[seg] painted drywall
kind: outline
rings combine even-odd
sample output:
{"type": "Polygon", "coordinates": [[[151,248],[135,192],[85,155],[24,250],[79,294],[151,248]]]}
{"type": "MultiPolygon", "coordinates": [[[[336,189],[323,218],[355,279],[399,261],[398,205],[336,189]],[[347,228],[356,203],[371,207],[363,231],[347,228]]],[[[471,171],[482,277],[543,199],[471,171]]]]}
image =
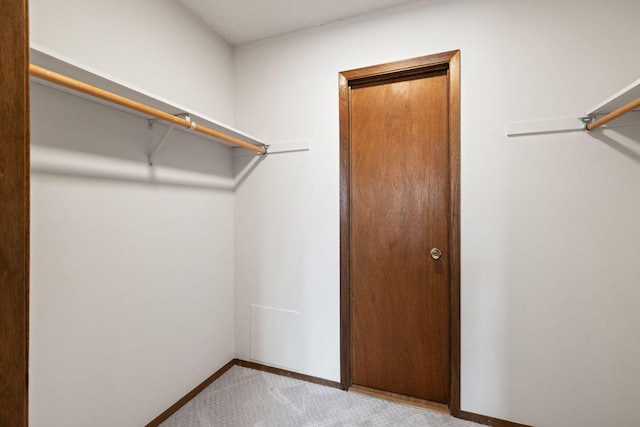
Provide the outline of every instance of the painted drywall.
{"type": "MultiPolygon", "coordinates": [[[[167,126],[158,123],[149,131],[145,119],[38,84],[31,84],[31,114],[32,133],[31,240],[30,426],[143,426],[226,363],[234,355],[233,224],[233,178],[230,148],[181,131],[173,131],[151,169],[147,165],[147,155],[161,138],[167,126]]],[[[176,103],[231,124],[233,117],[231,47],[175,1],[31,1],[31,42],[176,103]]]]}
{"type": "MultiPolygon", "coordinates": [[[[235,125],[272,143],[309,138],[311,151],[271,156],[261,162],[236,191],[236,350],[239,357],[250,357],[256,333],[250,319],[251,304],[298,312],[303,331],[289,339],[302,350],[290,368],[312,375],[339,381],[339,310],[338,71],[457,49],[461,49],[462,89],[462,410],[538,426],[637,426],[640,420],[635,407],[640,391],[640,343],[635,330],[640,321],[639,303],[640,205],[640,127],[621,127],[602,131],[507,138],[504,131],[507,122],[572,116],[576,117],[639,77],[640,56],[635,55],[640,29],[634,19],[640,12],[638,1],[620,0],[606,4],[590,0],[577,3],[546,0],[537,2],[437,0],[412,5],[235,48],[235,125]]],[[[263,341],[271,341],[273,332],[264,331],[263,341]]],[[[238,157],[236,167],[242,168],[246,161],[238,157]]]]}
{"type": "Polygon", "coordinates": [[[43,46],[63,56],[79,62],[91,68],[206,115],[224,123],[233,124],[233,68],[231,47],[218,35],[177,1],[173,0],[65,0],[61,1],[31,0],[29,4],[30,12],[30,41],[32,45],[43,46]]]}

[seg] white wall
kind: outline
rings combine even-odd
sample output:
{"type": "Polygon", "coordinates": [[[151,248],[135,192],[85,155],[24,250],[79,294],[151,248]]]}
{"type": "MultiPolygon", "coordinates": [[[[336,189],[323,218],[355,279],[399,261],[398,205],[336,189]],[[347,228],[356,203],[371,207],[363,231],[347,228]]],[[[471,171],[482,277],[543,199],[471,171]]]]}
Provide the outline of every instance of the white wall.
{"type": "Polygon", "coordinates": [[[461,48],[462,84],[462,410],[539,426],[636,426],[640,421],[635,408],[640,391],[640,341],[635,331],[639,322],[640,194],[640,127],[623,127],[599,132],[506,138],[505,122],[583,115],[591,107],[639,77],[640,59],[637,53],[639,3],[634,0],[570,2],[543,1],[534,2],[450,0],[421,2],[404,7],[235,48],[236,126],[271,143],[309,138],[311,152],[272,156],[261,162],[236,192],[236,353],[246,359],[275,337],[282,342],[283,354],[267,353],[264,362],[339,381],[339,308],[338,71],[461,48]],[[298,312],[299,331],[293,328],[279,335],[277,330],[257,329],[251,322],[251,303],[298,312]],[[284,351],[301,348],[295,361],[285,361],[284,351]]]}
{"type": "Polygon", "coordinates": [[[45,47],[106,74],[185,106],[228,124],[233,124],[233,69],[231,47],[218,35],[177,1],[173,0],[111,0],[107,1],[91,0],[65,0],[61,1],[31,0],[29,4],[30,22],[30,42],[45,47]]]}
{"type": "MultiPolygon", "coordinates": [[[[234,357],[233,310],[233,179],[230,148],[175,130],[151,170],[145,159],[166,128],[159,124],[150,132],[145,119],[32,83],[32,180],[30,390],[30,420],[32,426],[143,426],[234,357]]],[[[231,124],[233,120],[233,81],[231,47],[175,1],[52,1],[33,0],[30,4],[32,42],[167,99],[231,124]]]]}

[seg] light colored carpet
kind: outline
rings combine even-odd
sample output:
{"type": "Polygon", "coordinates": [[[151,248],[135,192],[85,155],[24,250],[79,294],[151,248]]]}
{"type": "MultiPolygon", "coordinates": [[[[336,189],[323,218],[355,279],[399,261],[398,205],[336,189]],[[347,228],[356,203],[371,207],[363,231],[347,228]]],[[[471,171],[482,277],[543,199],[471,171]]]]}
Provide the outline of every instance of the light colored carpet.
{"type": "Polygon", "coordinates": [[[200,427],[219,426],[242,427],[246,426],[263,427],[378,426],[474,427],[480,424],[465,421],[417,407],[405,405],[294,379],[238,366],[234,366],[162,424],[161,427],[200,427]]]}

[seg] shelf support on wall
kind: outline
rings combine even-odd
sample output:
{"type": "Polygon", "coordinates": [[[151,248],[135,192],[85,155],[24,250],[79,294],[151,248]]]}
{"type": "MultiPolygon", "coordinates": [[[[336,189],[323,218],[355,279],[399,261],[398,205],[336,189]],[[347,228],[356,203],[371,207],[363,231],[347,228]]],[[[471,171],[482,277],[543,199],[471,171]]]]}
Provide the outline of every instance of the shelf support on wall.
{"type": "Polygon", "coordinates": [[[592,131],[622,116],[631,112],[640,113],[640,80],[638,80],[618,92],[589,111],[582,117],[575,117],[534,121],[520,122],[509,122],[506,126],[506,130],[507,136],[515,136],[570,132],[583,131],[592,131]]]}
{"type": "Polygon", "coordinates": [[[586,124],[586,130],[590,131],[594,130],[603,125],[627,113],[635,110],[640,107],[640,97],[635,100],[601,117],[596,120],[596,116],[591,117],[594,119],[591,123],[586,124]]]}
{"type": "Polygon", "coordinates": [[[165,133],[158,144],[156,146],[152,152],[148,155],[148,164],[151,168],[155,159],[155,158],[166,141],[173,130],[175,126],[174,124],[171,124],[165,132],[165,133]]]}
{"type": "MultiPolygon", "coordinates": [[[[164,134],[159,142],[154,149],[148,156],[148,163],[149,167],[153,167],[153,163],[159,152],[175,127],[175,124],[171,124],[164,134]]],[[[175,114],[176,117],[180,117],[190,122],[191,122],[191,117],[186,113],[175,114]]],[[[157,119],[148,119],[148,129],[151,130],[153,129],[154,123],[158,121],[157,119]]],[[[194,126],[196,124],[192,122],[194,126]]]]}

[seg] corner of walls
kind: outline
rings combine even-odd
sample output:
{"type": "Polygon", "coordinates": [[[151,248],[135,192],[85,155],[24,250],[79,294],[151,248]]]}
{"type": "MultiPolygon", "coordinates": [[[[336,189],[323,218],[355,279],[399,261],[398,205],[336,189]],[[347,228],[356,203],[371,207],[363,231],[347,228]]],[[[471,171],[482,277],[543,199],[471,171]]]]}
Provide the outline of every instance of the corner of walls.
{"type": "MultiPolygon", "coordinates": [[[[327,111],[337,110],[322,92],[333,90],[337,76],[327,76],[312,68],[318,64],[306,58],[313,53],[292,49],[289,56],[278,49],[290,49],[272,39],[234,48],[236,72],[236,124],[274,146],[297,141],[309,142],[309,150],[268,155],[237,188],[235,201],[236,217],[236,354],[241,358],[334,381],[339,381],[339,280],[339,236],[334,226],[338,221],[338,165],[330,162],[337,154],[337,147],[332,142],[335,129],[325,126],[324,116],[327,111]],[[247,49],[255,55],[255,62],[245,62],[247,49]],[[286,59],[282,64],[275,58],[286,59]],[[266,83],[258,86],[260,78],[266,83]]],[[[236,163],[236,172],[245,166],[239,159],[236,163]]]]}
{"type": "MultiPolygon", "coordinates": [[[[174,131],[150,169],[145,158],[161,138],[166,126],[159,124],[149,131],[145,119],[41,84],[32,84],[31,121],[32,178],[31,187],[31,242],[30,421],[35,425],[144,425],[234,357],[234,199],[231,149],[188,133],[174,131]]],[[[175,0],[108,1],[86,0],[30,1],[32,42],[70,59],[227,124],[234,124],[233,69],[231,46],[175,0]]]]}

